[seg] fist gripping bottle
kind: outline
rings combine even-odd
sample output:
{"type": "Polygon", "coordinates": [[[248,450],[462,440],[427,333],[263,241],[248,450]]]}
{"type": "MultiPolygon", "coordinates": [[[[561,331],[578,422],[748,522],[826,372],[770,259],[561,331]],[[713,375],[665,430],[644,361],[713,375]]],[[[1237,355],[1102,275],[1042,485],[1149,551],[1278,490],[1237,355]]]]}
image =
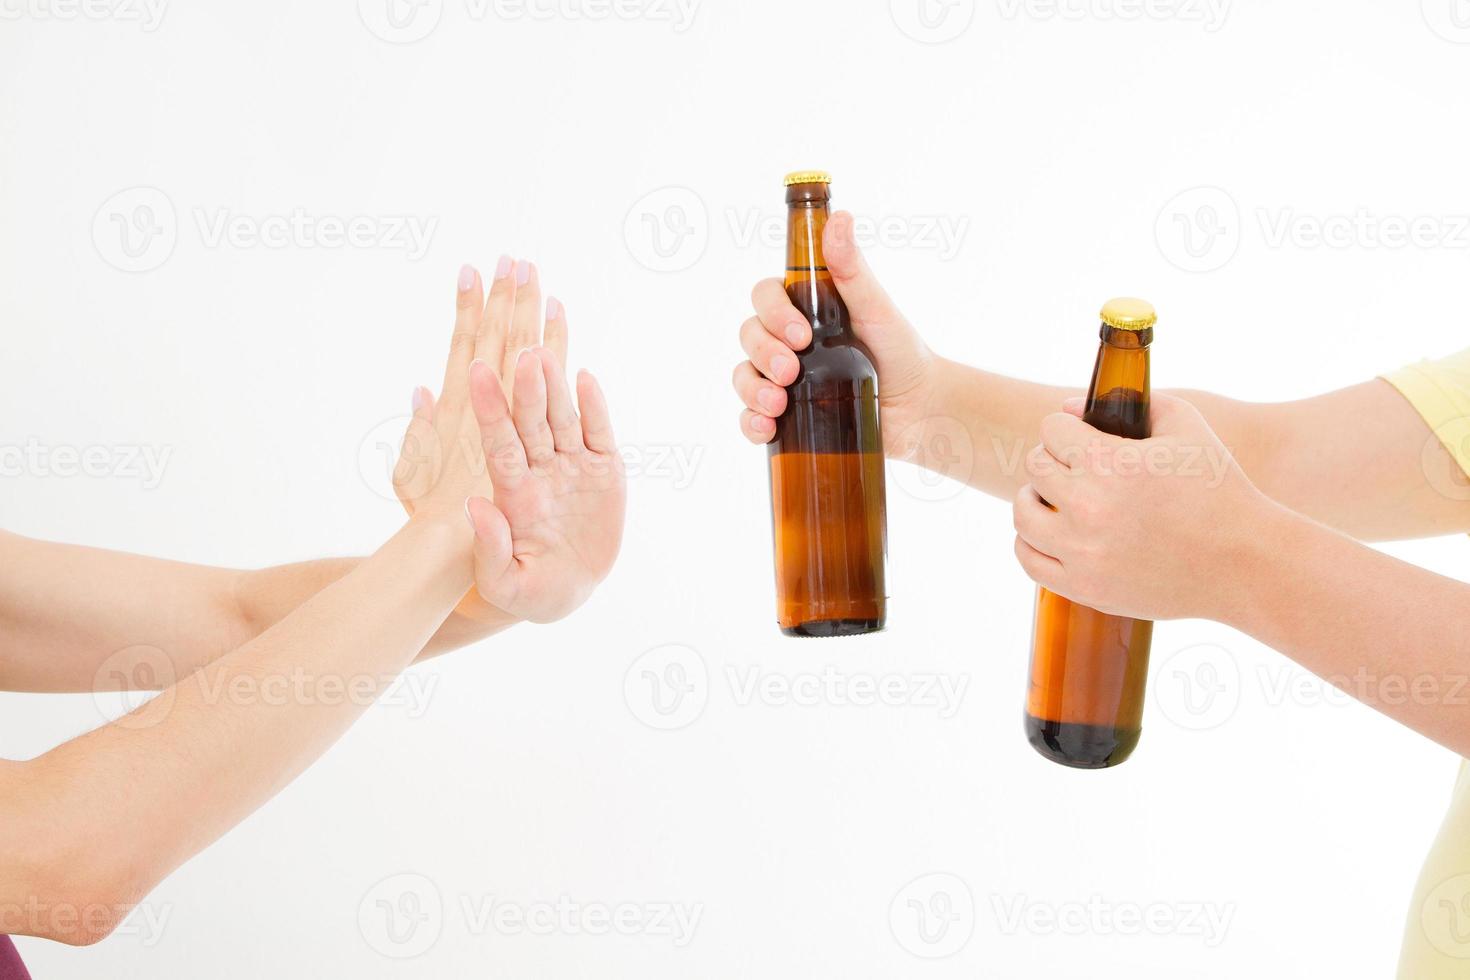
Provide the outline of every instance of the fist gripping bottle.
{"type": "Polygon", "coordinates": [[[812,343],[798,355],[799,372],[787,390],[788,402],[769,447],[769,473],[771,493],[778,623],[783,633],[794,636],[844,636],[882,630],[886,615],[885,579],[886,529],[884,458],[879,426],[877,374],[868,351],[852,332],[848,313],[823,260],[822,237],[829,211],[830,175],[808,170],[785,177],[788,223],[785,286],[791,300],[813,325],[812,343]]]}
{"type": "MultiPolygon", "coordinates": [[[[1107,768],[1127,760],[1139,741],[1153,622],[1105,614],[1074,603],[1043,588],[1038,590],[1025,724],[1029,743],[1042,755],[1060,764],[1078,768],[1107,768]]],[[[1083,417],[1093,427],[1116,436],[1138,439],[1149,437],[1149,350],[1157,317],[1150,303],[1127,298],[1110,300],[1101,310],[1101,339],[1083,417]]]]}

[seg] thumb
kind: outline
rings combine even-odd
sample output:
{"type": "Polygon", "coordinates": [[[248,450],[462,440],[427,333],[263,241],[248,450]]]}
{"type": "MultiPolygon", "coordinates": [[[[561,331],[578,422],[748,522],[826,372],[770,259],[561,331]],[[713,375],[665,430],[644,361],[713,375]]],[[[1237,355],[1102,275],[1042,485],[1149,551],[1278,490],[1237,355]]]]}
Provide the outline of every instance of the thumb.
{"type": "Polygon", "coordinates": [[[903,322],[901,315],[873,274],[856,243],[854,233],[854,219],[850,212],[837,211],[826,222],[823,239],[823,256],[837,288],[848,308],[855,325],[872,324],[888,325],[903,322]]]}
{"type": "Polygon", "coordinates": [[[1076,396],[1065,399],[1062,405],[1062,411],[1078,418],[1082,418],[1084,411],[1086,399],[1081,396],[1076,396]]]}
{"type": "Polygon", "coordinates": [[[516,577],[518,563],[514,556],[510,527],[504,515],[488,498],[472,495],[465,500],[466,515],[474,532],[474,560],[476,589],[484,600],[504,610],[517,592],[516,577]]]}
{"type": "Polygon", "coordinates": [[[1172,395],[1164,394],[1152,394],[1150,401],[1150,411],[1151,433],[1153,437],[1192,434],[1203,432],[1213,433],[1205,419],[1192,403],[1172,395]]]}

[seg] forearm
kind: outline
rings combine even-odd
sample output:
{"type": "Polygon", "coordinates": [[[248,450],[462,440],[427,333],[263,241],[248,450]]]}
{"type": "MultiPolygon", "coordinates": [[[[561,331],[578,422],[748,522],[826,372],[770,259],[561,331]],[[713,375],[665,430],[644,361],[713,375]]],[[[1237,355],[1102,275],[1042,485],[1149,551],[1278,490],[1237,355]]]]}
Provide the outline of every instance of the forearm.
{"type": "Polygon", "coordinates": [[[1047,415],[1059,411],[1065,398],[1083,394],[1082,390],[1047,385],[1016,379],[938,357],[934,366],[932,385],[915,438],[895,447],[893,452],[900,457],[961,480],[980,491],[1009,500],[1028,480],[1024,467],[1025,453],[1040,441],[1040,421],[1047,415]]]}
{"type": "MultiPolygon", "coordinates": [[[[235,825],[322,754],[421,650],[472,580],[467,549],[445,527],[410,524],[375,554],[259,636],[166,691],[132,714],[30,762],[0,769],[0,890],[20,888],[17,894],[0,894],[0,908],[89,903],[114,906],[136,900],[176,867],[235,825]]],[[[0,933],[17,925],[0,922],[0,933]]]]}
{"type": "MultiPolygon", "coordinates": [[[[215,568],[87,547],[33,540],[0,532],[0,690],[46,693],[155,688],[187,676],[277,624],[300,605],[359,566],[362,558],[330,558],[249,571],[215,568]]],[[[422,660],[479,640],[513,625],[515,619],[476,600],[470,593],[419,654],[422,660]]]]}
{"type": "MultiPolygon", "coordinates": [[[[360,558],[332,558],[237,573],[231,588],[233,607],[247,637],[258,635],[285,617],[307,599],[346,575],[365,560],[360,558]]],[[[516,618],[483,602],[473,591],[468,591],[420,652],[415,662],[420,662],[494,635],[515,624],[516,618]]]]}
{"type": "Polygon", "coordinates": [[[1461,755],[1470,756],[1470,622],[1470,586],[1394,559],[1279,506],[1269,503],[1245,549],[1222,563],[1226,575],[1210,587],[1221,604],[1213,616],[1271,646],[1358,699],[1461,755]]]}

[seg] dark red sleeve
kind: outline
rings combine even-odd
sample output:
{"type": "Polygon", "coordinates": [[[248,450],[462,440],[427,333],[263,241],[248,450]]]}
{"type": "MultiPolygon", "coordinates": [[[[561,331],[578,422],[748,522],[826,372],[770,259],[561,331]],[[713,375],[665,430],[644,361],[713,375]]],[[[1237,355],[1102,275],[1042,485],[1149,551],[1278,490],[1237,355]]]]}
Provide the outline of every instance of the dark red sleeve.
{"type": "Polygon", "coordinates": [[[10,939],[5,936],[0,936],[0,980],[31,980],[30,975],[20,959],[19,955],[10,939]]]}

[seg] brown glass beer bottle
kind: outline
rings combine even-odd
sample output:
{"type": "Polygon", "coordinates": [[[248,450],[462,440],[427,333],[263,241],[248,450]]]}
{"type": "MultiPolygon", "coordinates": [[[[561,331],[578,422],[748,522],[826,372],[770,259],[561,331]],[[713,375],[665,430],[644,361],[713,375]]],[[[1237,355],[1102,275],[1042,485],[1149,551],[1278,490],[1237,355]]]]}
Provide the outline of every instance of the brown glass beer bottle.
{"type": "Polygon", "coordinates": [[[828,211],[830,177],[825,172],[803,171],[785,177],[788,223],[785,286],[792,303],[809,319],[814,332],[810,345],[798,354],[799,372],[787,390],[788,402],[769,447],[769,475],[771,492],[778,624],[783,633],[794,636],[840,636],[882,630],[886,616],[885,576],[886,532],[884,457],[879,427],[877,374],[868,351],[852,332],[848,313],[823,260],[822,239],[828,211]]]}
{"type": "MultiPolygon", "coordinates": [[[[1042,589],[1038,590],[1025,724],[1029,743],[1042,755],[1060,764],[1078,768],[1104,768],[1118,765],[1129,757],[1139,741],[1153,622],[1103,614],[1042,589]]],[[[1101,341],[1082,418],[1096,429],[1118,436],[1137,439],[1149,437],[1149,349],[1157,316],[1151,305],[1136,298],[1112,299],[1102,309],[1101,341]]]]}

